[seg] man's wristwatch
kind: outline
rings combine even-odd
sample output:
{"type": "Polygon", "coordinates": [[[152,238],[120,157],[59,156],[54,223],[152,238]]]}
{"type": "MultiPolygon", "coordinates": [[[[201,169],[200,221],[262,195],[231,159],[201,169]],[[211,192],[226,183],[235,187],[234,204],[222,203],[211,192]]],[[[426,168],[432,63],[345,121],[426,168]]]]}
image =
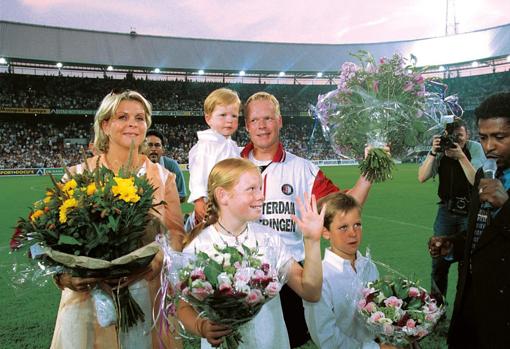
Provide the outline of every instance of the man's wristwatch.
{"type": "Polygon", "coordinates": [[[437,153],[433,153],[432,151],[429,151],[428,155],[431,155],[432,157],[436,157],[437,153]]]}

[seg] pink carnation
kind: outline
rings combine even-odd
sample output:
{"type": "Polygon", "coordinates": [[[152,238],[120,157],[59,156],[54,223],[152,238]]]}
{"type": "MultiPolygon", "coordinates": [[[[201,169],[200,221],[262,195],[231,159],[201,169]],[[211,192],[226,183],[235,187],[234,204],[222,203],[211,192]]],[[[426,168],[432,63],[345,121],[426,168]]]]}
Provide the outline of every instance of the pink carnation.
{"type": "Polygon", "coordinates": [[[271,298],[277,295],[279,291],[281,286],[279,282],[277,282],[273,281],[272,283],[271,281],[265,289],[265,294],[266,292],[267,296],[271,298]]]}
{"type": "Polygon", "coordinates": [[[375,303],[373,302],[369,302],[364,308],[364,310],[369,311],[367,312],[373,313],[377,308],[375,303]]]}
{"type": "Polygon", "coordinates": [[[248,283],[250,280],[253,270],[249,268],[240,268],[236,273],[234,276],[234,281],[237,282],[242,281],[240,282],[248,283]]]}
{"type": "Polygon", "coordinates": [[[358,303],[358,309],[362,309],[361,310],[365,308],[366,302],[366,300],[365,299],[361,299],[358,303]]]}
{"type": "Polygon", "coordinates": [[[267,263],[263,263],[260,268],[266,275],[269,273],[270,269],[270,265],[267,263]]]}
{"type": "Polygon", "coordinates": [[[233,286],[229,283],[221,283],[223,284],[219,284],[218,288],[221,293],[226,294],[231,294],[233,290],[232,287],[233,286]]]}
{"type": "Polygon", "coordinates": [[[209,282],[201,282],[196,285],[198,287],[193,286],[191,291],[191,295],[195,298],[201,301],[202,301],[208,296],[214,292],[213,288],[209,282]]]}
{"type": "Polygon", "coordinates": [[[410,287],[408,292],[408,296],[414,298],[419,298],[420,296],[420,292],[418,288],[414,287],[410,287]]]}
{"type": "Polygon", "coordinates": [[[389,324],[388,325],[387,323],[383,325],[383,330],[385,335],[392,335],[394,333],[394,329],[393,325],[389,324]]]}
{"type": "Polygon", "coordinates": [[[251,277],[252,279],[251,281],[255,283],[261,283],[266,277],[265,273],[262,270],[258,269],[257,270],[256,269],[251,277]]]}
{"type": "Polygon", "coordinates": [[[414,320],[412,319],[408,319],[406,323],[406,327],[411,328],[415,328],[416,326],[416,324],[414,320]]]}
{"type": "Polygon", "coordinates": [[[384,302],[387,307],[391,307],[395,308],[400,309],[403,303],[404,302],[400,299],[394,296],[392,296],[384,300],[384,302]]]}
{"type": "Polygon", "coordinates": [[[431,301],[431,302],[427,304],[428,310],[430,312],[436,312],[438,309],[437,305],[436,305],[435,301],[431,301]]]}
{"type": "Polygon", "coordinates": [[[264,296],[262,294],[260,290],[256,289],[251,289],[246,298],[247,303],[253,305],[254,305],[263,301],[264,300],[264,296]]]}
{"type": "Polygon", "coordinates": [[[364,298],[366,298],[371,294],[375,292],[375,289],[373,288],[363,288],[362,290],[362,294],[364,298]]]}
{"type": "Polygon", "coordinates": [[[206,277],[202,269],[196,269],[192,271],[190,276],[192,281],[199,279],[202,280],[206,280],[206,277]]]}
{"type": "Polygon", "coordinates": [[[369,317],[370,322],[375,323],[379,322],[380,319],[385,318],[384,312],[378,311],[374,313],[369,317]]]}

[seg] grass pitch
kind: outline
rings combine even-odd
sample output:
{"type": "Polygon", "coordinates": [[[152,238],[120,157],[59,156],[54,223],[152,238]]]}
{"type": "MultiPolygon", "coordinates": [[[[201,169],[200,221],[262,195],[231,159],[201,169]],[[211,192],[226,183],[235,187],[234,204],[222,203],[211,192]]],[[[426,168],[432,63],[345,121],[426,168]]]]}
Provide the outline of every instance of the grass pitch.
{"type": "MultiPolygon", "coordinates": [[[[366,247],[370,248],[373,259],[385,263],[408,277],[421,280],[423,285],[429,290],[430,280],[430,258],[427,251],[427,240],[432,234],[432,226],[436,210],[437,194],[437,182],[431,180],[421,185],[417,179],[418,166],[414,164],[397,165],[393,180],[376,184],[372,188],[363,210],[363,242],[360,251],[365,252],[366,247]]],[[[13,256],[9,254],[9,241],[16,219],[20,216],[25,216],[32,202],[41,198],[50,182],[49,177],[0,177],[0,192],[2,196],[0,204],[0,305],[2,312],[0,319],[0,348],[6,349],[33,348],[48,348],[51,341],[60,292],[51,281],[40,287],[13,287],[11,283],[13,256]]],[[[341,188],[350,188],[358,178],[358,169],[354,166],[342,166],[340,167],[324,167],[323,171],[341,188]]],[[[448,298],[449,305],[453,303],[456,281],[456,266],[452,266],[450,274],[448,298]]],[[[443,343],[428,338],[421,343],[423,348],[442,348],[443,343]]],[[[182,209],[188,213],[191,209],[191,205],[184,204],[182,209]]],[[[304,348],[316,348],[310,341],[304,348]]]]}

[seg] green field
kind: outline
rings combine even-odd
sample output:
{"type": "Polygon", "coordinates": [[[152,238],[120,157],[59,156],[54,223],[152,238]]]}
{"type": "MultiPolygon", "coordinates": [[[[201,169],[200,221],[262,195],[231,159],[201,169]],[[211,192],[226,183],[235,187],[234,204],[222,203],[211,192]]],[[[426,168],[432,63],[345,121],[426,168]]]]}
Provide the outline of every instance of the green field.
{"type": "MultiPolygon", "coordinates": [[[[398,166],[393,180],[373,186],[363,212],[364,240],[361,249],[362,253],[368,245],[374,259],[389,265],[410,277],[420,279],[425,287],[429,288],[430,280],[430,258],[427,251],[426,243],[431,234],[437,199],[437,182],[430,181],[421,185],[417,179],[417,164],[407,164],[398,166]]],[[[2,177],[0,181],[0,191],[3,195],[0,205],[0,276],[3,280],[0,284],[0,302],[2,313],[0,320],[0,349],[35,348],[49,348],[60,292],[50,281],[43,287],[30,287],[16,288],[12,287],[10,281],[13,258],[9,253],[9,240],[17,217],[26,215],[30,204],[41,197],[50,179],[46,177],[2,177]]],[[[324,172],[343,189],[353,185],[358,176],[357,167],[346,167],[324,167],[324,172]]],[[[450,277],[448,300],[452,305],[456,278],[456,268],[452,267],[450,277]]],[[[438,348],[442,344],[426,339],[423,348],[438,348]]],[[[185,205],[182,210],[189,211],[191,206],[185,205]]],[[[315,347],[310,344],[307,348],[315,347]]]]}

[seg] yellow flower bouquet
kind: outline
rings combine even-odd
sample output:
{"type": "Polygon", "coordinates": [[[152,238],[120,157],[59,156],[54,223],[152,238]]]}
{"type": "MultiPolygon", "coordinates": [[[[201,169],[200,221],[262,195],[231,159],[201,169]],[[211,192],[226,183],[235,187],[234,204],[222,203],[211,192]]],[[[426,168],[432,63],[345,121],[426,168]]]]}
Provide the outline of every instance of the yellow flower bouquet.
{"type": "MultiPolygon", "coordinates": [[[[51,270],[64,271],[80,277],[94,277],[113,280],[132,275],[147,267],[160,248],[155,242],[144,246],[143,238],[149,226],[159,231],[161,225],[150,213],[165,202],[153,203],[155,189],[145,176],[138,176],[123,168],[117,176],[110,170],[99,165],[93,170],[86,168],[82,173],[72,174],[66,169],[65,183],[58,182],[52,177],[54,186],[48,189],[44,198],[34,203],[27,218],[20,218],[17,222],[15,232],[11,241],[11,249],[16,251],[28,249],[32,258],[37,260],[37,266],[51,270]]],[[[108,290],[113,300],[116,313],[114,318],[119,329],[126,331],[140,320],[144,320],[144,313],[130,294],[128,287],[119,287],[114,291],[108,290]]]]}

